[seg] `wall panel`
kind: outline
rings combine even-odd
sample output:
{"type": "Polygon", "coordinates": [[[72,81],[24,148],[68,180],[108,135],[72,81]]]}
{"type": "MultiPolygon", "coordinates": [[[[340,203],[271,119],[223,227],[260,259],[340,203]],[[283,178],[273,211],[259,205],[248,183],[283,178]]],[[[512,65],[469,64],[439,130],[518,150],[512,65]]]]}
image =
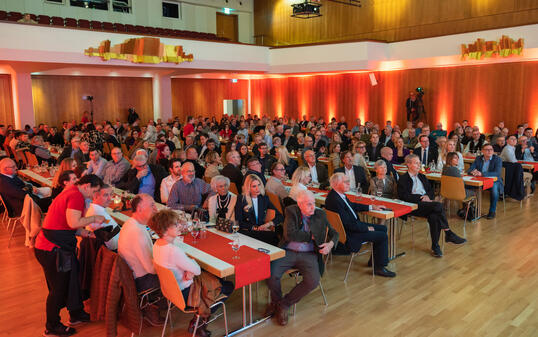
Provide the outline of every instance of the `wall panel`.
{"type": "Polygon", "coordinates": [[[32,89],[35,117],[36,123],[46,123],[52,125],[60,125],[63,121],[80,120],[84,110],[90,111],[90,103],[81,99],[83,95],[94,95],[94,121],[100,121],[105,120],[114,121],[118,118],[126,121],[129,107],[134,107],[144,123],[149,119],[153,119],[153,103],[152,78],[102,77],[64,76],[43,76],[32,76],[32,89]]]}
{"type": "Polygon", "coordinates": [[[240,99],[244,100],[245,112],[248,110],[248,80],[239,80],[235,83],[228,79],[194,79],[174,78],[172,81],[172,110],[174,116],[179,116],[182,122],[188,115],[201,115],[210,117],[215,116],[218,118],[223,115],[223,100],[240,99]]]}
{"type": "Polygon", "coordinates": [[[13,103],[11,80],[11,76],[6,74],[0,74],[0,124],[10,125],[14,125],[13,103]]]}
{"type": "Polygon", "coordinates": [[[538,128],[538,62],[522,62],[498,64],[392,71],[375,73],[379,84],[372,88],[367,73],[305,76],[293,76],[276,79],[251,80],[252,113],[260,115],[301,117],[315,115],[327,119],[344,115],[348,121],[354,121],[357,117],[382,123],[389,118],[404,127],[406,118],[405,101],[409,92],[419,86],[424,87],[426,94],[424,99],[427,121],[431,124],[441,121],[446,126],[465,119],[489,131],[493,123],[503,120],[512,131],[518,123],[526,121],[533,127],[538,128]]]}
{"type": "Polygon", "coordinates": [[[300,1],[278,0],[257,0],[254,4],[254,28],[258,43],[263,43],[271,46],[362,39],[385,40],[389,42],[468,32],[473,31],[530,24],[538,22],[538,2],[533,0],[362,0],[362,8],[326,1],[322,2],[322,16],[305,20],[291,17],[291,4],[300,1]]]}

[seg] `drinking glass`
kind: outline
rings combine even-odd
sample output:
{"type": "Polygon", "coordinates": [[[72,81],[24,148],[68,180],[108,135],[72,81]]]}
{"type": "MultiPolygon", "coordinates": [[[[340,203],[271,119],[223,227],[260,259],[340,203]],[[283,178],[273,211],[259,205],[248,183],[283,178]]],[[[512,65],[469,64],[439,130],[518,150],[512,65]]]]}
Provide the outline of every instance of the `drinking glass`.
{"type": "Polygon", "coordinates": [[[360,197],[362,196],[362,192],[361,185],[360,183],[357,183],[356,192],[357,196],[360,197]]]}
{"type": "Polygon", "coordinates": [[[238,251],[239,251],[240,246],[240,242],[239,235],[235,234],[233,238],[232,245],[232,249],[234,250],[234,254],[233,259],[239,259],[238,251]]]}
{"type": "Polygon", "coordinates": [[[189,227],[189,231],[191,235],[193,238],[193,244],[195,244],[197,243],[196,239],[198,238],[199,234],[200,233],[199,228],[195,227],[193,222],[193,224],[189,227]]]}
{"type": "Polygon", "coordinates": [[[234,234],[238,234],[237,233],[239,229],[240,228],[239,223],[238,221],[232,221],[232,230],[234,234]]]}

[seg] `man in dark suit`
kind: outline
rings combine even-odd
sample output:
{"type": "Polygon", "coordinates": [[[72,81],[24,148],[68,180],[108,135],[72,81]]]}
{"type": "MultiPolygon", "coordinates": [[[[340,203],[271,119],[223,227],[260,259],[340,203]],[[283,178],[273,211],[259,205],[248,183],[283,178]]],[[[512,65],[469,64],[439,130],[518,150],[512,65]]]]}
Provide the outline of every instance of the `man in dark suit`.
{"type": "Polygon", "coordinates": [[[374,205],[367,205],[351,202],[345,193],[349,191],[350,184],[349,179],[344,173],[336,173],[331,176],[330,182],[332,189],[329,193],[325,201],[325,209],[338,213],[343,223],[347,238],[345,245],[352,252],[358,252],[365,241],[373,242],[374,246],[373,257],[375,274],[386,277],[393,277],[397,275],[385,267],[388,265],[388,241],[387,230],[386,226],[365,223],[359,220],[357,212],[364,212],[372,210],[381,210],[385,208],[384,206],[374,205]]]}
{"type": "Polygon", "coordinates": [[[107,142],[113,144],[113,147],[116,147],[121,148],[121,145],[116,135],[115,130],[114,128],[110,127],[108,130],[107,142]]]}
{"type": "Polygon", "coordinates": [[[160,186],[161,182],[168,174],[166,170],[160,165],[147,164],[148,159],[147,156],[141,155],[136,155],[132,162],[133,168],[129,169],[122,178],[116,185],[117,188],[122,189],[134,194],[143,193],[149,194],[154,198],[156,202],[161,202],[160,195],[160,186]]]}
{"type": "Polygon", "coordinates": [[[430,138],[426,135],[419,136],[420,147],[414,149],[413,152],[416,156],[417,155],[422,165],[428,166],[432,162],[436,163],[438,159],[438,150],[436,147],[430,146],[430,138]]]}
{"type": "Polygon", "coordinates": [[[50,197],[44,198],[37,196],[38,191],[37,188],[28,183],[26,183],[17,176],[17,167],[14,161],[9,158],[0,159],[0,193],[5,204],[9,211],[10,215],[17,217],[21,215],[26,195],[29,195],[39,206],[43,212],[47,212],[52,200],[50,197]]]}
{"type": "Polygon", "coordinates": [[[257,159],[260,161],[262,167],[261,168],[261,173],[265,174],[266,171],[269,171],[272,165],[276,160],[274,157],[269,154],[269,151],[268,146],[266,143],[262,142],[263,143],[260,143],[258,148],[259,150],[259,155],[257,159]]]}
{"type": "Polygon", "coordinates": [[[331,227],[323,210],[316,208],[314,195],[309,190],[303,190],[297,196],[297,205],[291,205],[285,209],[285,216],[283,237],[279,246],[287,251],[285,257],[276,260],[271,263],[271,276],[267,281],[271,296],[271,303],[267,311],[271,313],[276,310],[276,319],[280,325],[286,325],[288,320],[288,308],[298,302],[305,296],[317,287],[324,270],[322,256],[327,254],[337,245],[339,236],[337,231],[331,227]],[[286,295],[282,297],[282,292],[280,279],[285,272],[293,268],[298,269],[302,276],[302,281],[298,284],[286,295]]]}
{"type": "Polygon", "coordinates": [[[466,242],[466,240],[458,236],[450,230],[443,206],[440,202],[434,201],[434,192],[426,176],[420,173],[421,162],[418,156],[414,154],[411,154],[406,157],[406,164],[408,168],[408,172],[401,176],[397,187],[399,199],[404,201],[418,204],[418,209],[412,212],[411,215],[427,218],[429,225],[432,244],[431,248],[433,256],[441,258],[443,254],[438,243],[441,229],[445,231],[445,241],[460,244],[466,242]]]}
{"type": "Polygon", "coordinates": [[[230,182],[235,183],[238,193],[241,194],[242,188],[243,179],[243,175],[240,168],[241,162],[241,157],[237,151],[231,151],[226,154],[227,165],[222,169],[221,174],[226,177],[230,179],[230,182]]]}
{"type": "Polygon", "coordinates": [[[323,164],[316,161],[316,157],[313,150],[306,150],[304,153],[304,158],[305,166],[310,170],[312,182],[319,184],[321,189],[324,189],[328,187],[328,171],[327,167],[323,164]]]}
{"type": "Polygon", "coordinates": [[[385,163],[387,167],[387,173],[393,176],[395,182],[399,181],[399,175],[397,171],[395,170],[391,161],[393,157],[393,149],[389,147],[383,147],[381,150],[381,158],[385,163]]]}
{"type": "Polygon", "coordinates": [[[369,183],[364,168],[359,166],[353,165],[353,154],[349,151],[344,151],[341,155],[341,160],[345,166],[334,170],[335,173],[344,173],[350,180],[350,186],[353,188],[357,187],[359,183],[362,193],[368,193],[369,183]]]}
{"type": "Polygon", "coordinates": [[[282,144],[286,147],[289,152],[298,150],[298,143],[296,137],[292,135],[292,130],[291,128],[287,128],[284,132],[284,136],[282,140],[282,144]]]}
{"type": "MultiPolygon", "coordinates": [[[[247,170],[244,176],[245,179],[249,174],[253,174],[259,177],[264,185],[264,187],[267,181],[264,174],[262,170],[262,165],[259,159],[255,157],[252,157],[248,159],[247,164],[247,170]]],[[[244,183],[244,178],[243,181],[244,183]]]]}
{"type": "Polygon", "coordinates": [[[63,159],[68,158],[74,158],[80,167],[83,162],[83,155],[81,150],[80,147],[81,142],[79,137],[73,137],[71,140],[71,144],[65,146],[57,161],[59,163],[61,163],[63,159]]]}
{"type": "Polygon", "coordinates": [[[370,137],[370,143],[367,145],[366,150],[368,155],[369,161],[375,161],[380,158],[380,151],[383,146],[384,145],[379,142],[379,135],[375,133],[372,133],[370,137]]]}
{"type": "Polygon", "coordinates": [[[491,189],[490,200],[490,207],[487,215],[487,219],[491,219],[495,218],[497,201],[501,192],[504,187],[501,179],[502,167],[502,160],[499,156],[495,155],[491,144],[485,144],[482,149],[483,155],[477,157],[468,170],[468,173],[474,176],[481,177],[496,177],[497,179],[491,189]]]}

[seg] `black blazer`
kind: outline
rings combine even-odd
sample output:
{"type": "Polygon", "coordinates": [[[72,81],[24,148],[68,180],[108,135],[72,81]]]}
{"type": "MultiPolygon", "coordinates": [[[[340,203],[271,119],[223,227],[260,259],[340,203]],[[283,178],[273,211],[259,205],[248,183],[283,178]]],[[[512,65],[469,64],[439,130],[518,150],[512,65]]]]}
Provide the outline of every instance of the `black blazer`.
{"type": "Polygon", "coordinates": [[[371,146],[373,145],[372,144],[368,144],[366,147],[366,152],[367,150],[368,156],[370,161],[375,161],[380,158],[380,152],[382,147],[384,147],[382,143],[380,141],[376,147],[371,146]]]}
{"type": "Polygon", "coordinates": [[[243,176],[240,169],[229,163],[222,169],[221,174],[226,177],[230,179],[230,182],[235,183],[236,186],[239,194],[241,193],[243,180],[243,176]]]}
{"type": "MultiPolygon", "coordinates": [[[[323,164],[318,162],[316,164],[316,169],[318,181],[321,189],[326,189],[329,185],[328,179],[329,179],[328,175],[328,171],[327,166],[323,164]]],[[[305,166],[309,169],[310,169],[307,163],[305,161],[305,166]]]]}
{"type": "Polygon", "coordinates": [[[296,169],[298,168],[298,164],[296,160],[290,158],[287,166],[285,166],[285,168],[287,175],[291,178],[296,169]]]}
{"type": "MultiPolygon", "coordinates": [[[[131,192],[129,193],[137,194],[139,189],[140,183],[139,179],[136,176],[138,171],[134,168],[130,168],[116,185],[117,188],[125,190],[131,192]]],[[[167,171],[160,165],[148,164],[153,175],[155,180],[154,198],[156,202],[161,202],[160,193],[160,187],[162,179],[169,175],[167,171]]]]}
{"type": "Polygon", "coordinates": [[[387,173],[393,176],[393,177],[396,182],[398,181],[400,177],[398,173],[393,166],[393,164],[389,161],[384,158],[380,158],[386,163],[387,169],[387,173]]]}
{"type": "Polygon", "coordinates": [[[246,211],[247,203],[246,198],[242,195],[238,196],[235,208],[235,217],[240,225],[240,229],[250,231],[255,226],[259,226],[264,224],[268,208],[275,211],[275,217],[273,220],[273,224],[278,224],[282,223],[283,219],[282,215],[275,207],[270,201],[268,196],[260,194],[257,199],[258,205],[258,217],[257,222],[255,214],[254,207],[251,207],[246,211]]]}
{"type": "MultiPolygon", "coordinates": [[[[524,160],[524,154],[522,148],[520,144],[517,144],[515,148],[515,155],[518,160],[524,160]]],[[[531,153],[531,154],[535,161],[538,161],[538,148],[535,148],[535,149],[534,153],[531,153]]]]}
{"type": "MultiPolygon", "coordinates": [[[[292,136],[290,136],[290,137],[286,145],[285,145],[287,149],[289,152],[293,151],[297,151],[298,147],[298,143],[296,137],[292,136]]],[[[285,139],[285,137],[282,138],[282,143],[284,143],[285,139]]]]}
{"type": "Polygon", "coordinates": [[[22,212],[25,197],[28,193],[32,198],[31,187],[23,181],[17,176],[11,178],[0,173],[0,193],[8,209],[8,214],[11,216],[19,216],[22,212]]]}
{"type": "MultiPolygon", "coordinates": [[[[353,165],[353,169],[355,178],[355,182],[361,184],[361,189],[363,193],[367,193],[368,191],[369,186],[369,182],[366,176],[366,174],[363,168],[359,166],[353,165]]],[[[335,173],[344,173],[345,175],[345,167],[341,167],[334,170],[335,173]]]]}
{"type": "Polygon", "coordinates": [[[114,147],[121,147],[121,145],[119,141],[116,136],[110,135],[107,138],[107,142],[113,144],[114,147]]]}
{"type": "MultiPolygon", "coordinates": [[[[421,200],[421,195],[416,194],[412,194],[412,190],[413,182],[409,174],[407,172],[401,176],[399,181],[397,187],[399,199],[404,200],[402,201],[410,202],[418,204],[421,200]]],[[[423,185],[427,195],[432,200],[434,200],[434,192],[428,180],[425,175],[419,173],[418,176],[423,185]]]]}
{"type": "MultiPolygon", "coordinates": [[[[437,162],[439,154],[438,153],[438,149],[430,145],[428,149],[428,155],[427,162],[428,164],[432,162],[437,162]]],[[[418,156],[421,163],[422,163],[422,147],[418,147],[413,150],[413,153],[418,156]]]]}
{"type": "MultiPolygon", "coordinates": [[[[338,194],[335,190],[331,190],[328,195],[325,201],[325,205],[326,209],[335,212],[339,214],[343,224],[345,230],[348,235],[355,232],[362,233],[368,232],[368,224],[360,221],[359,219],[355,217],[351,211],[342,198],[338,194]]],[[[355,212],[363,212],[369,210],[369,206],[357,203],[352,202],[346,197],[347,201],[351,207],[355,212]]]]}

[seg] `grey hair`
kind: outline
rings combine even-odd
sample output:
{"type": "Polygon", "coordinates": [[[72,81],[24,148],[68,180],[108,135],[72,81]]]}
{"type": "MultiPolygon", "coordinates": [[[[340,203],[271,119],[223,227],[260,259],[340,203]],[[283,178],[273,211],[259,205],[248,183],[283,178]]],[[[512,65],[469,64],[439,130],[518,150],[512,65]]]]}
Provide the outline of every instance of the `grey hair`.
{"type": "Polygon", "coordinates": [[[230,186],[230,180],[229,178],[222,175],[217,175],[212,178],[210,183],[212,190],[216,192],[216,185],[220,182],[225,182],[226,186],[226,188],[229,188],[230,186]]]}
{"type": "Polygon", "coordinates": [[[297,195],[296,198],[297,203],[299,203],[303,201],[304,200],[315,200],[315,197],[313,193],[309,190],[300,190],[297,195]]]}
{"type": "Polygon", "coordinates": [[[345,178],[345,174],[340,172],[336,173],[334,173],[330,178],[330,185],[333,189],[345,178]]]}
{"type": "Polygon", "coordinates": [[[416,159],[420,160],[418,156],[419,155],[414,154],[410,154],[405,157],[405,163],[407,164],[411,163],[412,160],[416,159]]]}
{"type": "Polygon", "coordinates": [[[381,167],[382,166],[387,167],[386,163],[384,162],[386,161],[381,160],[377,160],[374,165],[377,169],[377,167],[381,167]]]}

